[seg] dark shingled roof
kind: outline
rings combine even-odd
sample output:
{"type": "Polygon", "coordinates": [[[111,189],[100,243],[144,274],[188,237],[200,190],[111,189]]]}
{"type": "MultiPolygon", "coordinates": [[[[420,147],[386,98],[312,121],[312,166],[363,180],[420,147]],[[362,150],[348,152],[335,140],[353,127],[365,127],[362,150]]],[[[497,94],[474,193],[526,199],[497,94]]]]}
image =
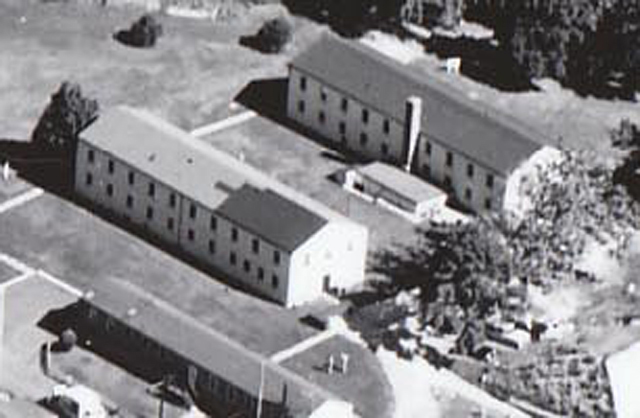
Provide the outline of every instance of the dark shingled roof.
{"type": "Polygon", "coordinates": [[[264,386],[263,395],[265,401],[276,403],[282,401],[283,387],[287,386],[289,405],[294,411],[308,414],[326,400],[337,399],[335,395],[261,355],[252,351],[217,331],[210,328],[164,301],[131,283],[114,278],[109,278],[104,280],[94,281],[91,286],[91,292],[85,293],[84,301],[169,350],[206,370],[211,372],[256,398],[258,398],[261,367],[264,363],[264,386]]]}
{"type": "Polygon", "coordinates": [[[265,237],[278,247],[291,252],[295,249],[326,224],[326,220],[292,201],[288,200],[268,189],[261,190],[249,185],[244,185],[223,202],[217,211],[223,216],[235,223],[261,237],[265,237]]]}
{"type": "Polygon", "coordinates": [[[410,96],[422,97],[423,103],[422,131],[431,139],[447,146],[487,167],[507,175],[521,162],[542,147],[542,135],[522,122],[485,105],[473,101],[462,93],[433,79],[426,73],[400,63],[358,42],[344,40],[326,33],[321,39],[292,61],[292,67],[321,80],[336,89],[399,121],[404,121],[405,101],[410,96]]]}

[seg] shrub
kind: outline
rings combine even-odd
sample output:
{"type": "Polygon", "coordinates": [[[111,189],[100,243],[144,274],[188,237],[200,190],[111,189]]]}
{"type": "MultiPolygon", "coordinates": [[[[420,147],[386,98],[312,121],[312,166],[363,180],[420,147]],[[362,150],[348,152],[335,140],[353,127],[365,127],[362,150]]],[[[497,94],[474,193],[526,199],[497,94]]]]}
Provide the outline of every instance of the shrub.
{"type": "Polygon", "coordinates": [[[58,344],[62,351],[68,351],[72,349],[77,343],[77,336],[74,330],[70,328],[67,328],[60,334],[58,344]]]}
{"type": "Polygon", "coordinates": [[[162,25],[151,15],[146,14],[133,23],[129,30],[119,31],[114,37],[119,41],[130,46],[142,48],[148,48],[153,47],[156,43],[158,38],[162,35],[163,31],[162,25]]]}
{"type": "Polygon", "coordinates": [[[292,27],[289,21],[283,17],[279,17],[274,19],[267,21],[258,32],[257,37],[261,51],[275,53],[281,52],[284,48],[292,39],[292,27]]]}

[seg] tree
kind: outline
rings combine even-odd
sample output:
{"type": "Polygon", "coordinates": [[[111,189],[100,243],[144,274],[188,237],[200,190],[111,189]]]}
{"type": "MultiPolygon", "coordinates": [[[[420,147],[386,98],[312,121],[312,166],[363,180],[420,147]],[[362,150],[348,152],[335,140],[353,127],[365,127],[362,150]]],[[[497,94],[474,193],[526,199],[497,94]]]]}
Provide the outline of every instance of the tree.
{"type": "Polygon", "coordinates": [[[65,81],[51,97],[50,102],[40,118],[32,134],[32,142],[37,146],[56,153],[73,153],[76,147],[78,134],[96,119],[98,115],[98,102],[94,99],[84,97],[80,85],[73,82],[65,81]]]}
{"type": "Polygon", "coordinates": [[[256,36],[260,50],[270,53],[280,53],[292,39],[293,31],[291,24],[285,17],[279,17],[267,21],[261,28],[256,36]]]}
{"type": "Polygon", "coordinates": [[[62,351],[70,351],[77,343],[77,336],[74,330],[70,328],[67,328],[60,334],[59,338],[58,345],[62,351]]]}
{"type": "Polygon", "coordinates": [[[119,41],[130,46],[142,48],[149,48],[154,46],[163,32],[162,25],[157,21],[153,15],[145,14],[132,24],[129,30],[119,31],[114,37],[119,41]]]}

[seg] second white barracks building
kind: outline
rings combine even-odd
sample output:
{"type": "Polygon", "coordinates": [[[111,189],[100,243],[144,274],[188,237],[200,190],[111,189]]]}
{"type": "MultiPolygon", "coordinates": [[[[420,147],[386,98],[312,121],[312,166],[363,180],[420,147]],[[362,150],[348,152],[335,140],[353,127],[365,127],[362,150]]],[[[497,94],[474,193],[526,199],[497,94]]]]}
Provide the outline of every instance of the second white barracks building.
{"type": "Polygon", "coordinates": [[[463,93],[434,80],[427,74],[400,63],[359,42],[344,40],[326,33],[322,38],[295,58],[290,65],[289,74],[287,113],[290,118],[325,137],[338,146],[370,159],[392,163],[440,186],[465,206],[479,212],[502,208],[509,175],[521,164],[542,148],[540,133],[509,116],[475,102],[463,93]]]}
{"type": "Polygon", "coordinates": [[[118,216],[209,266],[224,273],[241,285],[287,306],[299,305],[317,298],[324,292],[339,292],[363,283],[368,239],[367,229],[319,203],[293,190],[245,163],[204,143],[169,123],[143,110],[121,106],[109,110],[81,134],[76,155],[75,189],[81,197],[118,216]]]}

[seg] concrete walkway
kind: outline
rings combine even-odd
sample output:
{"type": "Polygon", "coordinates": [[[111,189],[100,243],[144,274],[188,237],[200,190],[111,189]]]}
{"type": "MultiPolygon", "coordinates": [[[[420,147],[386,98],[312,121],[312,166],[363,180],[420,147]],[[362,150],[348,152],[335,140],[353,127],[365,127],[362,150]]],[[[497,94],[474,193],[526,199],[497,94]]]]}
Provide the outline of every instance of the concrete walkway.
{"type": "Polygon", "coordinates": [[[304,351],[305,351],[318,344],[329,339],[338,334],[338,331],[334,329],[327,329],[288,348],[274,354],[269,358],[276,363],[280,363],[304,351]]]}
{"type": "Polygon", "coordinates": [[[45,192],[40,188],[33,188],[0,204],[0,214],[19,206],[32,200],[42,195],[45,192]]]}
{"type": "Polygon", "coordinates": [[[241,113],[216,122],[211,123],[195,129],[190,132],[190,134],[196,137],[200,137],[217,132],[221,130],[226,129],[245,122],[251,119],[257,115],[254,111],[246,111],[241,113]]]}

